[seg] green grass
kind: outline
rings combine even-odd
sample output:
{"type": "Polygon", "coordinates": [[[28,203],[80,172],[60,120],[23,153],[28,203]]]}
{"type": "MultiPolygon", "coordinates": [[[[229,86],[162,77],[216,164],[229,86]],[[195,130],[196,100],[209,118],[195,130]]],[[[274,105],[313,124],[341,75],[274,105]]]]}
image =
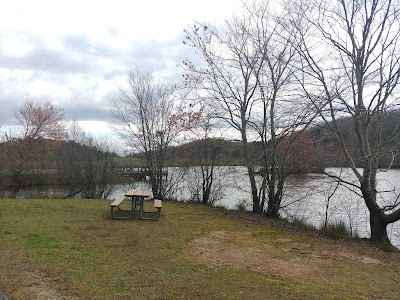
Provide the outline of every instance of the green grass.
{"type": "Polygon", "coordinates": [[[40,293],[47,293],[55,298],[66,296],[79,299],[371,299],[399,299],[400,273],[400,254],[383,252],[367,244],[351,242],[342,242],[304,235],[279,228],[287,226],[275,221],[270,223],[262,220],[253,220],[238,213],[227,212],[222,209],[193,204],[164,202],[160,221],[124,220],[112,220],[109,216],[109,202],[105,200],[24,200],[0,199],[0,288],[16,299],[40,299],[40,293]]]}

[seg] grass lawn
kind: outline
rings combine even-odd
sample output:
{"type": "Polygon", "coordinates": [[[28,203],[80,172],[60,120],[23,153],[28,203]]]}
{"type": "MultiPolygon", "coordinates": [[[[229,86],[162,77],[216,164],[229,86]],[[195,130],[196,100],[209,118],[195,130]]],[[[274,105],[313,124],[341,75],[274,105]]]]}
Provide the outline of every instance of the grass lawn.
{"type": "Polygon", "coordinates": [[[22,299],[400,299],[400,254],[384,252],[362,242],[336,241],[283,229],[279,222],[257,220],[221,209],[191,204],[164,202],[160,221],[124,220],[112,220],[109,215],[109,200],[26,200],[0,199],[0,288],[15,300],[22,299]]]}

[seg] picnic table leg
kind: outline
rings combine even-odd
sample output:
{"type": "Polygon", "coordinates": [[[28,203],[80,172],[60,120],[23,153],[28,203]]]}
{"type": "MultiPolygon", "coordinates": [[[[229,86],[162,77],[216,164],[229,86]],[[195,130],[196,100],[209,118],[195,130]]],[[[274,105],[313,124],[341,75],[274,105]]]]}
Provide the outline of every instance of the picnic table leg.
{"type": "Polygon", "coordinates": [[[136,197],[132,197],[132,211],[135,212],[139,212],[140,210],[140,199],[136,197]],[[139,204],[138,202],[139,200],[139,204]]]}

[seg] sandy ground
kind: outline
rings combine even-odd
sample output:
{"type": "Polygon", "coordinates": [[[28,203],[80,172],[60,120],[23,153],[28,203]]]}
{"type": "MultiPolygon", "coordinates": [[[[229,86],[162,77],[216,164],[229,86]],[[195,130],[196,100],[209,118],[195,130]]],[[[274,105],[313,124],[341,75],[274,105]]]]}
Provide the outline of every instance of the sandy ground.
{"type": "MultiPolygon", "coordinates": [[[[296,242],[290,239],[279,239],[280,250],[292,254],[290,259],[274,257],[269,252],[262,249],[263,248],[247,246],[242,243],[232,241],[241,239],[240,235],[222,231],[214,231],[207,235],[198,238],[193,241],[191,245],[194,251],[201,258],[217,264],[222,264],[250,270],[261,273],[268,276],[276,276],[289,278],[293,280],[305,280],[316,277],[320,278],[323,277],[329,278],[332,274],[327,270],[323,270],[313,265],[308,264],[304,257],[317,259],[352,260],[366,264],[382,264],[379,260],[363,255],[359,256],[351,253],[344,250],[339,252],[335,251],[322,251],[313,247],[308,244],[296,242]]],[[[265,250],[269,247],[278,247],[276,246],[263,245],[265,250]]]]}

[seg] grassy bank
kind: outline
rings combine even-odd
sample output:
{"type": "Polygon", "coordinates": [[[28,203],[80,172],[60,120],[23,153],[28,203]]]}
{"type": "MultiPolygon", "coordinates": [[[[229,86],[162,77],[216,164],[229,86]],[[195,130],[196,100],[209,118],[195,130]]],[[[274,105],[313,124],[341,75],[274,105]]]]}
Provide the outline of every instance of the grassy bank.
{"type": "Polygon", "coordinates": [[[400,255],[396,253],[386,253],[365,244],[335,241],[303,235],[242,217],[238,214],[231,215],[220,209],[198,205],[166,202],[164,206],[161,219],[157,222],[136,220],[118,221],[109,218],[109,202],[105,200],[18,200],[0,199],[0,288],[17,300],[22,299],[349,299],[399,299],[400,273],[400,255]]]}

